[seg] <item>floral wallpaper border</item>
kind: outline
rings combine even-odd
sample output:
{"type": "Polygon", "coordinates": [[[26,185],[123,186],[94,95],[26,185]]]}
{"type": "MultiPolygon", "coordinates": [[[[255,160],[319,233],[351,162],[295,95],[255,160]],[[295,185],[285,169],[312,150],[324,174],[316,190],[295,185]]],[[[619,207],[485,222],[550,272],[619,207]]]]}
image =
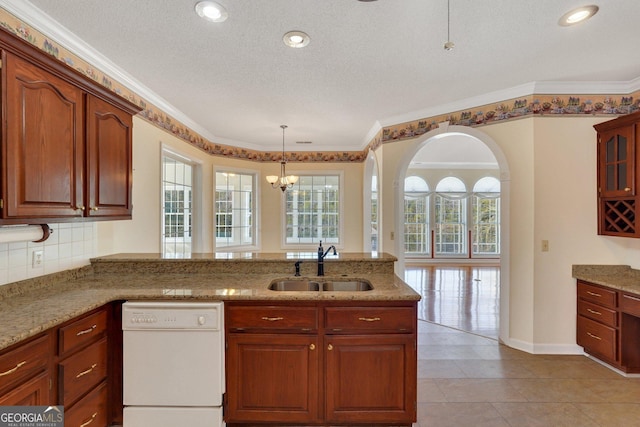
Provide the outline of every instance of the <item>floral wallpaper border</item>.
{"type": "MultiPolygon", "coordinates": [[[[286,152],[288,162],[326,162],[330,163],[347,162],[364,162],[370,150],[375,150],[383,144],[414,138],[438,127],[438,123],[448,121],[450,125],[457,125],[477,127],[498,122],[517,119],[532,115],[551,117],[571,117],[589,115],[615,116],[634,112],[640,110],[640,90],[626,96],[598,95],[532,95],[500,102],[398,124],[383,128],[362,151],[328,152],[286,152]]],[[[0,27],[26,41],[119,95],[142,108],[139,116],[156,126],[211,155],[261,162],[279,162],[282,158],[282,152],[265,152],[218,144],[208,140],[156,107],[74,54],[0,7],[0,27]]]]}

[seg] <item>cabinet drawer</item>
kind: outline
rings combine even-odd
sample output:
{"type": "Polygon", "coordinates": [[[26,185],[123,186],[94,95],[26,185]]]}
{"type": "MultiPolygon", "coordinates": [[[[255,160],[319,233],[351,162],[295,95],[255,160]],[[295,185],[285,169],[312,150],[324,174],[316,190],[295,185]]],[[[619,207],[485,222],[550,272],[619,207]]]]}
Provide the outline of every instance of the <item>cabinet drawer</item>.
{"type": "Polygon", "coordinates": [[[577,343],[581,346],[589,353],[595,353],[613,361],[617,361],[616,342],[616,338],[617,334],[616,329],[609,327],[582,316],[578,316],[577,323],[577,343]]]}
{"type": "Polygon", "coordinates": [[[276,330],[313,331],[318,330],[318,315],[316,307],[296,307],[274,306],[225,306],[226,324],[230,330],[265,330],[269,331],[276,330]]]}
{"type": "Polygon", "coordinates": [[[616,308],[617,304],[616,291],[578,281],[577,294],[579,298],[596,303],[609,308],[616,308]]]}
{"type": "Polygon", "coordinates": [[[336,332],[351,331],[364,332],[369,331],[377,333],[391,332],[398,333],[396,332],[409,333],[415,331],[416,325],[416,316],[413,308],[409,307],[325,307],[325,326],[328,333],[336,332]]]}
{"type": "Polygon", "coordinates": [[[27,379],[37,373],[46,369],[48,364],[50,342],[49,335],[44,335],[1,355],[0,356],[0,391],[8,389],[27,379]]]}
{"type": "Polygon", "coordinates": [[[72,350],[76,349],[104,334],[107,327],[107,313],[105,309],[101,311],[82,318],[70,324],[59,329],[59,354],[64,355],[72,350]]]}
{"type": "Polygon", "coordinates": [[[620,308],[623,313],[631,314],[636,316],[640,316],[640,295],[626,293],[622,292],[620,298],[620,308]]]}
{"type": "Polygon", "coordinates": [[[71,404],[90,389],[100,382],[106,377],[107,371],[107,339],[106,337],[81,351],[69,357],[59,364],[59,385],[60,389],[61,403],[67,405],[71,404]]]}
{"type": "Polygon", "coordinates": [[[578,303],[578,314],[589,318],[605,324],[612,327],[616,327],[618,323],[617,311],[595,304],[591,303],[587,301],[579,300],[578,303]]]}
{"type": "Polygon", "coordinates": [[[65,410],[65,426],[82,427],[107,427],[107,391],[106,382],[104,382],[68,410],[65,410]]]}

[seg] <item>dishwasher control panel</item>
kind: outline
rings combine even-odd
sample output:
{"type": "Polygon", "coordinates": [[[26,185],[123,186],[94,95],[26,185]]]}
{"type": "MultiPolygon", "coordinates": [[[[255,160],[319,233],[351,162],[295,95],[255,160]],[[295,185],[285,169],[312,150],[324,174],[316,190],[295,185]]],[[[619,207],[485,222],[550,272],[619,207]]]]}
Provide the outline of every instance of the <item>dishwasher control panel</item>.
{"type": "Polygon", "coordinates": [[[122,317],[122,330],[151,329],[186,329],[191,330],[195,329],[222,330],[222,302],[205,303],[199,302],[127,302],[123,304],[122,317]]]}

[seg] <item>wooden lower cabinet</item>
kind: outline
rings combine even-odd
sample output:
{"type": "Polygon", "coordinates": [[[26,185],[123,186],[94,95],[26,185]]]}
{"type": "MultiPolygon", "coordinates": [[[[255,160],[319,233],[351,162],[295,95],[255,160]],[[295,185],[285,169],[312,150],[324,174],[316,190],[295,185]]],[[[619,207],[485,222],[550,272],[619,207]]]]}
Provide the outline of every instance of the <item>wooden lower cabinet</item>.
{"type": "Polygon", "coordinates": [[[226,420],[259,421],[279,421],[302,422],[317,421],[319,414],[318,394],[319,390],[319,352],[318,337],[314,335],[230,334],[227,343],[227,392],[228,400],[226,420]]]}
{"type": "Polygon", "coordinates": [[[576,338],[577,344],[583,347],[585,352],[626,373],[640,373],[640,295],[577,280],[577,325],[576,338]]]}
{"type": "Polygon", "coordinates": [[[0,406],[27,406],[46,405],[50,404],[50,397],[49,393],[50,387],[50,380],[47,372],[43,372],[35,377],[17,386],[11,390],[0,396],[0,406]]]}
{"type": "Polygon", "coordinates": [[[416,311],[414,302],[389,307],[383,303],[362,306],[346,303],[317,303],[310,316],[310,304],[298,309],[290,304],[229,303],[225,305],[227,335],[226,370],[225,420],[228,426],[242,426],[259,424],[284,425],[399,425],[410,426],[416,419],[417,349],[416,342],[416,311]]]}
{"type": "Polygon", "coordinates": [[[401,423],[411,420],[416,408],[416,398],[413,383],[417,377],[415,358],[415,342],[413,337],[405,335],[385,335],[381,336],[333,336],[325,339],[326,357],[326,421],[338,423],[342,422],[363,423],[401,423]]]}
{"type": "Polygon", "coordinates": [[[82,427],[106,427],[109,425],[108,418],[107,383],[103,382],[69,409],[65,409],[65,426],[82,427]]]}
{"type": "Polygon", "coordinates": [[[55,397],[51,395],[51,387],[49,365],[51,358],[51,345],[50,334],[44,334],[36,338],[8,349],[0,353],[0,406],[21,405],[51,405],[55,397]]]}

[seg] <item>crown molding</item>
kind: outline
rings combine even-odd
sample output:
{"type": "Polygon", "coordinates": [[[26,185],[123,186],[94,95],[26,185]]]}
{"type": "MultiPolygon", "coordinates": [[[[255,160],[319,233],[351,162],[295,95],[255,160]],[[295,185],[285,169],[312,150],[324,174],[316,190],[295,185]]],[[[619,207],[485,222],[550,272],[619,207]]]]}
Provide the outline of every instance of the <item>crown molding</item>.
{"type": "Polygon", "coordinates": [[[367,135],[375,135],[382,128],[410,122],[430,117],[435,117],[457,111],[465,110],[484,105],[502,102],[506,100],[539,94],[552,95],[590,94],[594,95],[601,94],[629,94],[640,90],[640,77],[627,81],[600,81],[578,82],[558,82],[554,81],[538,82],[533,82],[472,97],[426,109],[412,111],[401,115],[392,116],[376,121],[367,135]]]}

